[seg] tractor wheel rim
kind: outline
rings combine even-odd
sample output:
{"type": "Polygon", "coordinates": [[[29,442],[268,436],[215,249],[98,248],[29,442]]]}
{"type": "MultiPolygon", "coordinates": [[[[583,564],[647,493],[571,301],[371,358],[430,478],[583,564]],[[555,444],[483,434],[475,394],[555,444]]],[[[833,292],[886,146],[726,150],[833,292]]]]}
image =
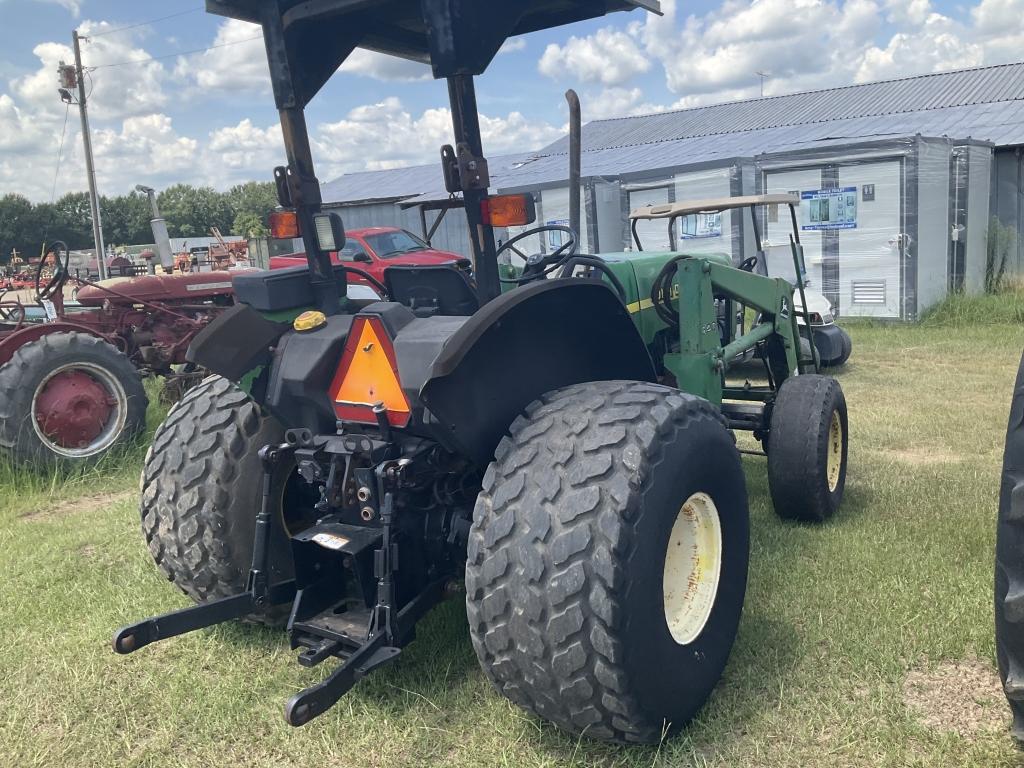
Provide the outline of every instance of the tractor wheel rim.
{"type": "Polygon", "coordinates": [[[720,582],[722,559],[722,538],[719,514],[713,499],[707,493],[699,492],[690,496],[681,507],[671,531],[666,551],[663,578],[663,603],[666,622],[673,639],[680,645],[688,645],[699,637],[711,616],[720,582]]]}
{"type": "Polygon", "coordinates": [[[124,388],[114,375],[101,366],[84,362],[75,362],[58,367],[49,373],[37,387],[33,395],[30,420],[36,435],[49,450],[58,455],[69,458],[85,458],[104,451],[116,441],[124,429],[127,418],[127,395],[124,388]]]}
{"type": "Polygon", "coordinates": [[[829,492],[834,493],[838,487],[843,460],[842,453],[843,429],[839,411],[833,411],[828,437],[827,472],[827,481],[829,492]]]}

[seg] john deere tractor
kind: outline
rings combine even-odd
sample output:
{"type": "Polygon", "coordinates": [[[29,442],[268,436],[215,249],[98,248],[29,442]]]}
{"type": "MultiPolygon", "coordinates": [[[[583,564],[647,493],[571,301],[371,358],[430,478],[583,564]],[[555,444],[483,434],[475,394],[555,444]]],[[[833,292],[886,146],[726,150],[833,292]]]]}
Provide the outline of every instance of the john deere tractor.
{"type": "Polygon", "coordinates": [[[496,248],[494,227],[529,226],[535,215],[530,197],[491,197],[473,84],[508,37],[619,11],[660,10],[654,0],[317,0],[208,0],[208,10],[262,25],[289,164],[274,171],[282,210],[272,223],[275,231],[302,233],[309,267],[235,276],[236,305],[203,330],[190,347],[191,360],[219,374],[188,393],[158,430],[143,472],[141,510],[144,533],[159,568],[198,604],[122,628],[112,639],[118,653],[225,621],[246,618],[285,625],[302,666],[339,660],[330,675],[292,697],[285,707],[286,722],[300,726],[323,714],[364,676],[399,657],[425,613],[463,582],[470,632],[483,671],[500,694],[568,731],[620,742],[651,742],[690,721],[721,677],[737,631],[746,588],[749,551],[748,500],[735,430],[750,430],[765,450],[772,501],[782,518],[823,522],[840,506],[846,477],[847,411],[839,383],[818,374],[814,359],[800,360],[793,285],[734,267],[726,257],[657,253],[581,254],[574,228],[536,227],[496,248]],[[334,71],[359,46],[428,63],[448,83],[456,144],[441,150],[444,181],[464,205],[474,257],[474,279],[451,267],[393,267],[376,287],[383,300],[350,298],[345,285],[358,268],[330,264],[346,235],[338,214],[323,211],[302,110],[334,71]],[[764,362],[753,382],[727,379],[727,364],[755,348],[764,362]],[[552,252],[506,259],[536,234],[560,243],[552,252]],[[756,312],[758,321],[743,333],[731,319],[744,307],[756,312]]]}

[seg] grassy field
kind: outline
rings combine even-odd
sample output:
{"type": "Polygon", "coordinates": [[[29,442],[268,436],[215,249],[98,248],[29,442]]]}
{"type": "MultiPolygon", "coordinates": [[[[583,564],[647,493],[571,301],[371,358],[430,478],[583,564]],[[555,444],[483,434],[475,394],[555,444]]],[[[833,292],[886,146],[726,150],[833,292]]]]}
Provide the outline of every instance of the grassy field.
{"type": "Polygon", "coordinates": [[[1008,720],[994,668],[991,605],[994,522],[1002,444],[1012,384],[1024,342],[1024,296],[993,300],[982,313],[991,324],[974,325],[978,304],[952,303],[917,327],[852,326],[854,357],[840,375],[850,405],[851,447],[847,497],[840,515],[822,528],[781,523],[770,509],[763,459],[746,458],[753,522],[750,585],[738,642],[721,685],[699,719],[681,735],[654,748],[618,748],[570,738],[513,708],[491,691],[478,668],[468,638],[464,608],[457,599],[434,611],[398,664],[363,682],[330,713],[299,731],[283,724],[282,703],[325,671],[299,668],[282,634],[240,625],[225,626],[148,648],[131,657],[116,657],[108,647],[112,630],[125,622],[188,604],[156,571],[141,540],[135,503],[141,449],[80,477],[44,480],[0,469],[0,763],[4,765],[125,766],[678,766],[767,768],[837,766],[1016,766],[1024,763],[1005,731],[1008,720]]]}

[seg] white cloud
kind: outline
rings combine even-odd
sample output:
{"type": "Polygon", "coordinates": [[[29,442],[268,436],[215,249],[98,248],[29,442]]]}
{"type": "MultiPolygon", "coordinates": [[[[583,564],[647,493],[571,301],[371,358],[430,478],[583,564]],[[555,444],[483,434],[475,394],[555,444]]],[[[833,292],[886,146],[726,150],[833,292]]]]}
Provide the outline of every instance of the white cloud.
{"type": "MultiPolygon", "coordinates": [[[[150,113],[163,107],[167,100],[164,90],[166,71],[159,61],[143,61],[126,66],[108,67],[104,65],[148,59],[150,55],[145,49],[136,45],[131,35],[97,36],[83,43],[82,54],[85,68],[98,68],[87,74],[86,85],[93,114],[99,119],[120,119],[127,116],[150,113]]],[[[74,63],[73,52],[69,46],[55,42],[44,42],[35,46],[32,51],[41,64],[35,72],[13,80],[10,85],[13,95],[35,114],[63,115],[63,106],[57,94],[57,67],[60,62],[74,63]]],[[[79,27],[84,35],[111,28],[108,23],[85,21],[79,27]]]]}
{"type": "Polygon", "coordinates": [[[99,187],[111,194],[122,193],[139,182],[159,187],[181,179],[183,169],[188,175],[195,170],[198,144],[197,140],[179,135],[172,126],[172,119],[164,114],[152,114],[144,116],[127,118],[122,122],[120,130],[107,128],[93,131],[93,143],[99,187]]]}
{"type": "Polygon", "coordinates": [[[280,125],[275,123],[264,129],[258,128],[247,117],[234,126],[226,126],[212,132],[204,154],[203,166],[214,171],[215,175],[229,174],[242,176],[239,180],[255,178],[269,178],[273,167],[285,164],[285,153],[280,125]]]}
{"type": "Polygon", "coordinates": [[[583,121],[587,121],[654,113],[664,111],[665,107],[644,101],[644,95],[642,89],[638,87],[631,88],[613,87],[604,89],[597,93],[587,93],[581,101],[583,105],[583,121]]]}
{"type": "Polygon", "coordinates": [[[498,52],[498,55],[508,54],[525,50],[527,43],[524,37],[508,38],[502,45],[498,52]]]}
{"type": "Polygon", "coordinates": [[[980,65],[986,60],[983,45],[968,42],[962,28],[947,17],[933,12],[925,22],[922,28],[914,32],[898,33],[891,38],[885,48],[872,47],[864,52],[864,56],[855,76],[856,82],[861,82],[902,77],[912,73],[934,72],[980,65]]]}
{"type": "MultiPolygon", "coordinates": [[[[664,17],[650,15],[641,23],[626,27],[640,45],[642,54],[661,65],[668,90],[678,95],[674,109],[758,96],[760,92],[759,72],[768,72],[765,96],[958,68],[1018,60],[1024,41],[1024,0],[979,0],[978,5],[958,8],[958,18],[937,13],[929,0],[728,0],[703,14],[682,15],[679,0],[663,0],[664,17]]],[[[628,80],[619,83],[628,89],[636,82],[628,80]]]]}
{"type": "Polygon", "coordinates": [[[259,93],[270,92],[269,69],[259,26],[234,19],[228,19],[220,25],[210,49],[199,55],[178,58],[174,71],[176,77],[205,91],[245,91],[259,93]]]}
{"type": "Polygon", "coordinates": [[[342,65],[339,71],[373,78],[381,81],[408,82],[424,80],[429,80],[432,76],[430,68],[425,64],[367,50],[357,48],[342,65]]]}
{"type": "Polygon", "coordinates": [[[647,72],[650,67],[650,62],[640,49],[635,39],[625,32],[606,27],[585,38],[571,37],[564,46],[552,44],[547,47],[538,65],[540,73],[556,79],[563,79],[567,74],[586,83],[597,83],[607,86],[621,85],[636,75],[647,72]]]}
{"type": "MultiPolygon", "coordinates": [[[[342,120],[317,126],[314,132],[315,156],[318,163],[318,175],[325,180],[351,171],[390,168],[429,162],[436,158],[440,145],[453,142],[451,116],[448,109],[428,109],[416,117],[396,97],[389,97],[378,103],[355,108],[342,120]]],[[[517,111],[502,117],[481,115],[480,122],[485,152],[490,155],[534,149],[551,142],[562,134],[562,130],[541,121],[530,120],[517,111]]]]}

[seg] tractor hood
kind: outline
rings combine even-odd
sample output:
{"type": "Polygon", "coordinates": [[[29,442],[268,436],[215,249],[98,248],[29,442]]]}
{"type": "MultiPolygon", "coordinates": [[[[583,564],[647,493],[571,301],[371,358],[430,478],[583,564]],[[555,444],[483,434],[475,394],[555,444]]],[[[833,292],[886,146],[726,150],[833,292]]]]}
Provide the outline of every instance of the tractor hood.
{"type": "Polygon", "coordinates": [[[235,273],[219,272],[208,272],[171,276],[159,275],[112,278],[82,287],[78,292],[78,302],[83,306],[100,306],[106,301],[116,304],[129,304],[142,301],[197,300],[233,293],[231,279],[235,273]]]}

